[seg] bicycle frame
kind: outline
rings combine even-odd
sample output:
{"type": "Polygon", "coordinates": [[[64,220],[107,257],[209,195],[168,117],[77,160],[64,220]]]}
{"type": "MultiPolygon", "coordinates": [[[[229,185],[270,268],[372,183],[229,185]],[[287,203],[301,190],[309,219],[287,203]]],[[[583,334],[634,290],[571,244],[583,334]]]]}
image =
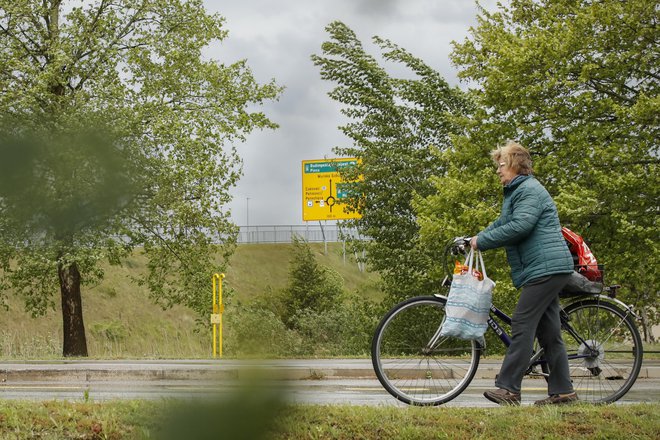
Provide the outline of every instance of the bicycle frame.
{"type": "Polygon", "coordinates": [[[491,330],[493,330],[504,344],[507,347],[509,347],[511,343],[511,338],[508,334],[498,323],[493,317],[493,314],[500,319],[507,325],[511,325],[513,319],[505,313],[498,309],[495,305],[491,304],[489,317],[487,323],[491,330]]]}

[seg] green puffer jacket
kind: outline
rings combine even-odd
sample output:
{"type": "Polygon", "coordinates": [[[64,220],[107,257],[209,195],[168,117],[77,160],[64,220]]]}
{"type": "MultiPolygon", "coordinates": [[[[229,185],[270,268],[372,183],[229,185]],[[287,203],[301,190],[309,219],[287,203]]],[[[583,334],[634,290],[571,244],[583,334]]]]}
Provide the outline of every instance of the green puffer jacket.
{"type": "Polygon", "coordinates": [[[516,288],[520,288],[531,280],[548,275],[573,272],[573,260],[563,237],[556,207],[549,193],[533,176],[519,175],[504,187],[504,198],[500,217],[478,235],[477,246],[481,251],[505,246],[511,270],[512,281],[516,288]]]}

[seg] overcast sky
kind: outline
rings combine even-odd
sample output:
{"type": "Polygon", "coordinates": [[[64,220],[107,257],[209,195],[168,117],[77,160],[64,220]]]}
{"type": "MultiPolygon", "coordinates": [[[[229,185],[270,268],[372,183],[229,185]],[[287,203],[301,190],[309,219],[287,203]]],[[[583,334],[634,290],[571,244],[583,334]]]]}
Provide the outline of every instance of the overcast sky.
{"type": "MultiPolygon", "coordinates": [[[[262,83],[274,78],[278,84],[286,87],[279,101],[267,104],[263,108],[268,117],[280,125],[280,129],[252,133],[244,144],[238,146],[244,162],[244,176],[233,191],[234,199],[230,206],[234,222],[239,225],[302,225],[301,161],[335,156],[331,147],[349,144],[349,140],[340,133],[337,127],[345,122],[340,113],[340,106],[326,95],[335,85],[320,79],[319,69],[311,63],[310,54],[321,54],[320,45],[329,38],[324,27],[334,20],[341,20],[354,31],[370,53],[378,54],[370,39],[375,35],[389,39],[412,53],[440,72],[451,85],[460,85],[449,61],[452,40],[461,41],[468,35],[469,27],[476,24],[476,4],[470,0],[252,0],[232,1],[204,0],[208,11],[219,13],[226,18],[225,26],[229,33],[228,39],[209,48],[208,55],[224,63],[247,59],[255,77],[262,83]]],[[[481,4],[488,10],[494,10],[495,0],[481,0],[481,4]]]]}

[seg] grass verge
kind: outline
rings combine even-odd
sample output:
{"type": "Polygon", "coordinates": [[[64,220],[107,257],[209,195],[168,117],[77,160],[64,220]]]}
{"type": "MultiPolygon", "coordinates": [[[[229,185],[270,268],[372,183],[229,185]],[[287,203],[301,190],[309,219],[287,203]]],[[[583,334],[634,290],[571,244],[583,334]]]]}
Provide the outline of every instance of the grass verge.
{"type": "Polygon", "coordinates": [[[186,438],[315,439],[505,439],[510,438],[521,439],[649,439],[656,438],[660,429],[660,403],[605,406],[579,405],[567,407],[536,408],[532,407],[504,408],[412,408],[297,405],[279,406],[276,400],[250,399],[243,395],[218,402],[116,401],[104,403],[82,402],[46,402],[0,401],[0,439],[42,438],[57,439],[169,439],[186,432],[186,438]]]}

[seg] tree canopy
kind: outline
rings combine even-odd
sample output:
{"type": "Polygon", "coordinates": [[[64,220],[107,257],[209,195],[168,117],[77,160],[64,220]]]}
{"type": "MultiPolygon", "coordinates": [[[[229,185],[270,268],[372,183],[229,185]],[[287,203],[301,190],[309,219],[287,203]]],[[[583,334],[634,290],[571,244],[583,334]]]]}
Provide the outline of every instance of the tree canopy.
{"type": "MultiPolygon", "coordinates": [[[[329,95],[344,105],[343,112],[351,121],[339,128],[351,138],[355,145],[335,148],[335,153],[362,158],[360,195],[356,207],[364,217],[354,222],[361,232],[374,240],[365,244],[372,267],[382,273],[391,294],[403,296],[427,293],[436,289],[444,273],[444,262],[437,251],[452,236],[476,234],[498,216],[502,191],[488,153],[508,139],[516,139],[531,150],[536,175],[554,197],[563,224],[585,237],[606,270],[606,281],[623,284],[622,297],[642,310],[647,336],[649,325],[657,321],[658,247],[658,129],[660,116],[657,6],[649,1],[512,0],[491,13],[480,7],[476,25],[464,41],[456,43],[451,58],[469,89],[464,93],[450,86],[429,66],[392,42],[373,37],[387,62],[400,63],[410,69],[410,78],[395,78],[365,50],[353,31],[338,21],[327,26],[331,39],[322,45],[323,55],[312,57],[324,78],[338,85],[329,95]]],[[[489,272],[498,282],[498,303],[515,300],[502,250],[488,254],[489,272]]]]}
{"type": "Polygon", "coordinates": [[[147,285],[155,301],[166,307],[178,302],[203,313],[208,312],[207,287],[211,271],[221,269],[234,246],[236,231],[224,206],[230,199],[229,191],[242,173],[237,146],[254,128],[275,128],[275,124],[259,111],[251,110],[264,101],[276,98],[281,90],[274,82],[258,84],[244,59],[227,65],[204,56],[204,48],[227,37],[222,17],[206,13],[201,0],[96,0],[89,3],[61,0],[0,0],[0,106],[3,158],[3,178],[0,196],[0,262],[2,266],[1,288],[11,288],[26,299],[26,308],[37,316],[54,305],[54,294],[59,287],[63,307],[65,355],[87,355],[79,285],[92,284],[103,278],[102,261],[117,264],[137,246],[148,256],[148,271],[136,281],[147,285]],[[216,250],[223,256],[216,262],[216,250]]]}
{"type": "Polygon", "coordinates": [[[354,193],[359,195],[352,200],[352,207],[363,215],[360,219],[348,221],[370,240],[356,244],[366,248],[369,265],[381,273],[387,290],[393,298],[402,298],[418,292],[430,292],[438,287],[429,273],[435,249],[420,245],[416,217],[412,204],[414,195],[430,195],[432,187],[427,179],[440,171],[438,159],[432,153],[434,147],[442,148],[449,144],[449,135],[459,129],[452,121],[451,115],[461,115],[470,109],[470,103],[458,89],[450,87],[440,75],[421,60],[392,42],[378,37],[372,39],[381,52],[383,60],[379,61],[366,51],[354,32],[341,22],[333,22],[326,28],[331,38],[322,45],[323,54],[311,56],[314,63],[320,68],[322,78],[338,85],[329,93],[330,97],[344,105],[342,112],[350,121],[339,129],[353,141],[353,145],[335,147],[334,152],[342,156],[356,157],[362,160],[346,179],[361,175],[365,178],[354,185],[354,193]],[[404,78],[391,76],[386,67],[386,63],[397,63],[405,67],[408,73],[404,78]]]}
{"type": "Polygon", "coordinates": [[[556,199],[562,223],[582,235],[590,244],[600,262],[606,264],[606,280],[623,284],[623,298],[640,306],[647,316],[647,324],[657,320],[652,306],[657,302],[658,266],[658,145],[660,100],[658,96],[660,69],[658,52],[657,5],[643,0],[617,1],[514,0],[492,13],[481,8],[477,25],[463,42],[455,43],[452,59],[460,70],[458,75],[471,84],[470,94],[479,110],[463,121],[469,135],[456,137],[453,147],[441,156],[448,170],[434,179],[435,193],[419,204],[423,238],[431,242],[446,231],[468,226],[469,233],[476,233],[496,217],[500,198],[498,186],[487,152],[507,139],[517,139],[531,150],[536,175],[556,199]],[[465,206],[451,197],[450,188],[461,185],[465,206]]]}

